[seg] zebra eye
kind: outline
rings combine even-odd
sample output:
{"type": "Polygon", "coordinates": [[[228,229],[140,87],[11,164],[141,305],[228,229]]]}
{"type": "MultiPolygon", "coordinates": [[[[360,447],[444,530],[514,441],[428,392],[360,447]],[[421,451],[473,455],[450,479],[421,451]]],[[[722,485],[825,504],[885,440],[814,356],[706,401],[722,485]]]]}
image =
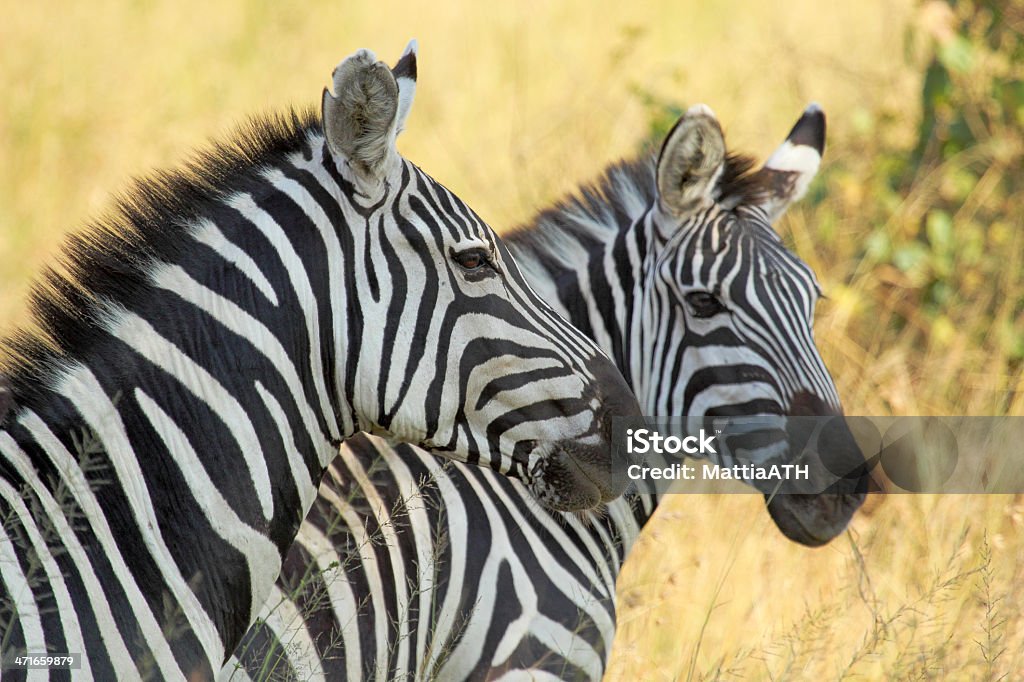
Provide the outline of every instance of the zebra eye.
{"type": "Polygon", "coordinates": [[[694,316],[698,318],[709,318],[725,310],[725,308],[717,297],[712,293],[705,291],[697,291],[686,294],[685,298],[694,316]]]}
{"type": "Polygon", "coordinates": [[[458,252],[453,252],[452,257],[459,266],[466,270],[471,271],[477,270],[485,266],[488,262],[487,254],[485,250],[480,248],[476,248],[458,252]]]}

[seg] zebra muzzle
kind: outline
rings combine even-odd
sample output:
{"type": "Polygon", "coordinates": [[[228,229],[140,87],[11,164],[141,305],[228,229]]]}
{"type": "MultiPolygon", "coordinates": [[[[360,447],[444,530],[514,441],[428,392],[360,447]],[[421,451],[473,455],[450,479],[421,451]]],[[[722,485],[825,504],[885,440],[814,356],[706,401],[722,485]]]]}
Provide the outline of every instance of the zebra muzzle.
{"type": "Polygon", "coordinates": [[[824,438],[814,450],[820,450],[809,461],[810,480],[806,494],[765,494],[768,511],[777,528],[790,540],[812,547],[824,545],[844,531],[854,514],[864,501],[869,481],[868,471],[862,451],[840,410],[831,407],[820,397],[808,392],[800,392],[795,396],[789,408],[787,431],[790,447],[798,452],[808,442],[811,431],[817,427],[817,418],[828,417],[828,438],[824,438]]]}
{"type": "Polygon", "coordinates": [[[609,448],[602,445],[586,445],[570,440],[556,445],[551,453],[543,460],[532,486],[534,494],[546,507],[558,511],[581,511],[595,508],[619,497],[625,490],[623,477],[614,475],[609,448]]]}
{"type": "Polygon", "coordinates": [[[539,459],[533,473],[531,487],[533,493],[542,504],[556,511],[578,511],[592,509],[616,499],[624,493],[629,481],[624,474],[628,463],[613,443],[613,423],[616,417],[638,418],[642,415],[639,404],[615,365],[604,355],[593,357],[588,369],[594,377],[591,394],[599,405],[591,432],[583,437],[556,441],[539,459]]]}

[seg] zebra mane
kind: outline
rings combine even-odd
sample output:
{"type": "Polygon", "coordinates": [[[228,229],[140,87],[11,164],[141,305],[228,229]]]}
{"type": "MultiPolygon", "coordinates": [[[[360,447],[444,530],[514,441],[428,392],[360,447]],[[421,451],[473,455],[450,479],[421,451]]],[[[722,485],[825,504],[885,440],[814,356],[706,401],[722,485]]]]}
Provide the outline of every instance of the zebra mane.
{"type": "MultiPolygon", "coordinates": [[[[540,262],[571,261],[571,256],[566,251],[569,242],[579,243],[588,251],[606,242],[641,217],[657,200],[656,173],[658,152],[646,152],[631,160],[620,161],[607,166],[596,181],[584,185],[541,212],[530,222],[504,234],[504,238],[516,247],[529,250],[540,262]]],[[[762,201],[770,188],[754,169],[755,163],[753,157],[729,152],[726,157],[725,166],[716,186],[717,201],[729,207],[762,201]]]]}
{"type": "Polygon", "coordinates": [[[64,363],[87,354],[102,332],[102,326],[111,309],[144,299],[151,287],[146,277],[155,263],[176,261],[182,254],[187,230],[226,196],[252,186],[261,168],[296,151],[311,153],[307,140],[322,129],[318,113],[311,108],[250,118],[229,135],[197,151],[176,169],[157,171],[131,181],[129,188],[117,195],[106,213],[66,239],[55,266],[46,266],[28,294],[31,323],[8,336],[0,347],[0,367],[9,381],[16,408],[26,404],[56,376],[64,363]]]}

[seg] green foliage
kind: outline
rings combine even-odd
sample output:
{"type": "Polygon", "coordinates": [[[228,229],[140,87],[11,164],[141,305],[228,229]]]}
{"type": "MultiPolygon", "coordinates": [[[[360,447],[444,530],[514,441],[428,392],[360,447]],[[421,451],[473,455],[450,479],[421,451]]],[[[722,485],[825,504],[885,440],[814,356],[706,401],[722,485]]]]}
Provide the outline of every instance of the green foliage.
{"type": "Polygon", "coordinates": [[[825,181],[839,190],[829,192],[833,199],[857,195],[858,202],[848,202],[847,210],[858,210],[872,228],[864,243],[862,270],[891,266],[890,277],[919,319],[911,321],[909,312],[900,314],[893,324],[922,324],[923,341],[945,342],[953,338],[943,330],[951,326],[955,333],[974,335],[965,342],[996,350],[1018,363],[1024,358],[1024,327],[1018,319],[1024,299],[1019,259],[1024,246],[1021,222],[1021,198],[1024,191],[1024,37],[1024,3],[982,0],[947,6],[937,1],[925,6],[922,23],[908,36],[926,55],[915,136],[909,149],[890,145],[894,130],[905,123],[907,111],[881,112],[876,124],[865,130],[859,145],[866,153],[827,168],[825,181]],[[865,183],[862,191],[850,191],[849,182],[865,183]],[[970,324],[984,317],[990,324],[970,324]]]}
{"type": "Polygon", "coordinates": [[[635,85],[632,89],[632,93],[646,109],[648,113],[648,125],[644,145],[660,144],[667,136],[679,118],[687,110],[677,102],[654,93],[647,89],[635,85]]]}

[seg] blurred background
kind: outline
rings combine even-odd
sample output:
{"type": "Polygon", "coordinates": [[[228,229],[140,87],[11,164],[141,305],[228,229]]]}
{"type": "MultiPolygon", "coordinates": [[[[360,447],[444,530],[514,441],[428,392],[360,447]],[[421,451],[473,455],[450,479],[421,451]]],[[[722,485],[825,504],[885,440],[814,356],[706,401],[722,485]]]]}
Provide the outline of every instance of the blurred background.
{"type": "MultiPolygon", "coordinates": [[[[316,104],[336,62],[361,46],[393,61],[411,36],[421,41],[417,102],[399,145],[404,154],[458,194],[499,230],[511,228],[614,161],[656,143],[685,107],[703,101],[716,111],[732,147],[763,159],[779,144],[808,101],[819,101],[830,118],[824,167],[806,199],[778,225],[789,245],[815,269],[828,297],[818,307],[816,336],[850,415],[1024,415],[1024,3],[881,0],[831,3],[656,2],[375,3],[163,2],[7,3],[0,40],[0,331],[26,321],[24,298],[31,275],[52,259],[63,234],[99,214],[130,176],[177,163],[191,149],[255,112],[316,104]]],[[[790,544],[775,531],[757,495],[674,495],[664,504],[628,560],[619,584],[619,627],[609,679],[1018,679],[1024,666],[1024,498],[1002,496],[891,496],[873,499],[846,535],[815,551],[790,544]]]]}

